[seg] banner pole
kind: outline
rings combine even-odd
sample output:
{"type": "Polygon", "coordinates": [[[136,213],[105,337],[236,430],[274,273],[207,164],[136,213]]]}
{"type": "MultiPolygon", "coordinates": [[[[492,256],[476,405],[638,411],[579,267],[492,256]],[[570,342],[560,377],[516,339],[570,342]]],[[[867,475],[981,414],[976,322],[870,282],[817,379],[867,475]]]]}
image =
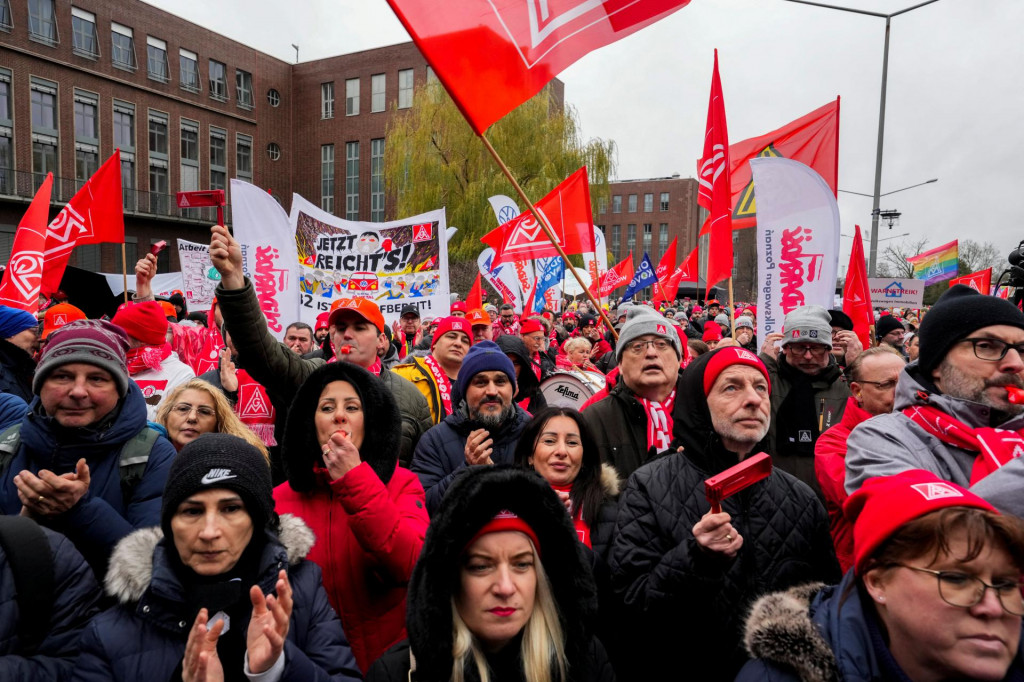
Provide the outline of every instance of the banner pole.
{"type": "Polygon", "coordinates": [[[128,303],[127,269],[126,256],[126,246],[124,241],[121,244],[122,268],[124,291],[124,299],[125,303],[128,303]]]}
{"type": "Polygon", "coordinates": [[[731,335],[732,339],[736,340],[735,313],[735,308],[733,292],[733,279],[731,275],[728,280],[729,310],[730,308],[729,320],[730,318],[731,335]]]}
{"type": "Polygon", "coordinates": [[[504,174],[511,183],[520,197],[538,221],[545,234],[555,248],[558,254],[586,294],[588,298],[595,306],[601,318],[616,339],[618,339],[618,334],[600,305],[593,296],[569,261],[568,257],[556,239],[552,230],[543,214],[538,211],[485,135],[481,133],[479,137],[504,174]]]}

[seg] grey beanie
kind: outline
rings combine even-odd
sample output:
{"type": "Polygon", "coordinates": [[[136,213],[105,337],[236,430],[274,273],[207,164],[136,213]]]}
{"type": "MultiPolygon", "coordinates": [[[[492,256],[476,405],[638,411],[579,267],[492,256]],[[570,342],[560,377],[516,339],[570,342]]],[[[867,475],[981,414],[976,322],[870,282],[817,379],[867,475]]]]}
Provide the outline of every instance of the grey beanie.
{"type": "Polygon", "coordinates": [[[628,312],[626,321],[621,328],[616,347],[616,359],[620,361],[623,353],[627,345],[641,336],[654,335],[670,341],[674,348],[678,357],[682,358],[682,349],[677,330],[671,322],[651,308],[644,306],[632,306],[628,312]]]}
{"type": "Polygon", "coordinates": [[[725,329],[730,328],[730,322],[729,317],[726,313],[721,313],[715,317],[713,320],[725,329]]]}
{"type": "Polygon", "coordinates": [[[753,329],[754,327],[752,319],[748,316],[741,316],[736,319],[735,325],[736,329],[744,328],[748,328],[753,329]]]}
{"type": "Polygon", "coordinates": [[[824,307],[817,305],[807,305],[795,309],[785,317],[783,333],[785,337],[782,342],[783,346],[797,342],[822,344],[832,348],[831,331],[831,316],[824,307]]]}

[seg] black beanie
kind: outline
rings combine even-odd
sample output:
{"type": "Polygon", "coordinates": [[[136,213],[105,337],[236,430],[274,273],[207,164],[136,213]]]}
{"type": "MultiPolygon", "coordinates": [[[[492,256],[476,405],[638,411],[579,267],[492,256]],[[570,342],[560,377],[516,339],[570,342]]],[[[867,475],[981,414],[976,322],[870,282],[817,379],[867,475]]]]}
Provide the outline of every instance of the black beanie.
{"type": "Polygon", "coordinates": [[[877,322],[875,327],[876,337],[879,341],[889,333],[896,330],[906,330],[901,321],[892,315],[883,315],[877,322]]]}
{"type": "Polygon", "coordinates": [[[831,309],[827,311],[830,314],[832,327],[837,327],[843,330],[850,331],[854,331],[854,325],[851,318],[841,310],[837,309],[831,309]]]}
{"type": "Polygon", "coordinates": [[[179,505],[190,496],[207,489],[229,489],[240,495],[256,529],[277,525],[272,494],[273,487],[269,463],[256,448],[239,437],[221,433],[207,433],[185,445],[172,462],[163,495],[161,514],[161,527],[166,538],[172,536],[170,522],[179,505]]]}
{"type": "Polygon", "coordinates": [[[968,286],[957,284],[943,294],[923,318],[919,328],[920,343],[919,366],[929,377],[953,345],[979,329],[990,326],[1003,325],[1024,329],[1024,313],[1007,300],[988,295],[983,295],[968,286]]]}

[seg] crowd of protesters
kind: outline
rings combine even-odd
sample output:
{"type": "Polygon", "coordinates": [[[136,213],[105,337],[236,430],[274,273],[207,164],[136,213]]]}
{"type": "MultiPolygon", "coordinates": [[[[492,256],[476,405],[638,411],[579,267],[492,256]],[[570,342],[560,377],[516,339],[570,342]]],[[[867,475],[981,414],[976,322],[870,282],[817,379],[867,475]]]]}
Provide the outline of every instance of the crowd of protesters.
{"type": "Polygon", "coordinates": [[[185,296],[153,297],[154,256],[138,261],[134,296],[109,319],[90,319],[68,303],[50,303],[37,314],[0,306],[0,680],[531,680],[1024,680],[1021,640],[1024,599],[1024,312],[1004,300],[955,285],[927,311],[879,310],[868,340],[843,312],[807,304],[786,314],[782,332],[757,338],[757,306],[690,299],[605,305],[566,301],[562,311],[520,316],[510,303],[471,309],[455,300],[448,316],[430,320],[409,304],[391,326],[371,298],[340,299],[311,326],[295,320],[278,341],[269,331],[234,237],[219,225],[211,229],[210,257],[221,278],[210,312],[188,312],[185,296]],[[704,484],[763,452],[771,458],[772,472],[712,507],[704,484]],[[585,387],[571,399],[550,389],[561,380],[585,387]]]}

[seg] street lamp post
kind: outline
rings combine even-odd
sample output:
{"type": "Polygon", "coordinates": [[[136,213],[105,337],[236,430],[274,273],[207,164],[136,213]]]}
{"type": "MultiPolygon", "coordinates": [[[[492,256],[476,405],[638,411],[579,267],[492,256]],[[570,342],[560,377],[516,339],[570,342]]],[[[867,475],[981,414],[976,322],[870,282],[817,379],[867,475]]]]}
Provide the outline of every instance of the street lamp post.
{"type": "Polygon", "coordinates": [[[883,18],[886,20],[885,27],[881,88],[875,175],[873,200],[872,224],[868,270],[868,277],[876,277],[877,248],[878,246],[877,231],[880,208],[880,195],[884,133],[887,75],[891,18],[933,3],[938,0],[927,0],[910,7],[890,14],[886,14],[815,2],[808,0],[786,0],[795,3],[883,18]]]}

